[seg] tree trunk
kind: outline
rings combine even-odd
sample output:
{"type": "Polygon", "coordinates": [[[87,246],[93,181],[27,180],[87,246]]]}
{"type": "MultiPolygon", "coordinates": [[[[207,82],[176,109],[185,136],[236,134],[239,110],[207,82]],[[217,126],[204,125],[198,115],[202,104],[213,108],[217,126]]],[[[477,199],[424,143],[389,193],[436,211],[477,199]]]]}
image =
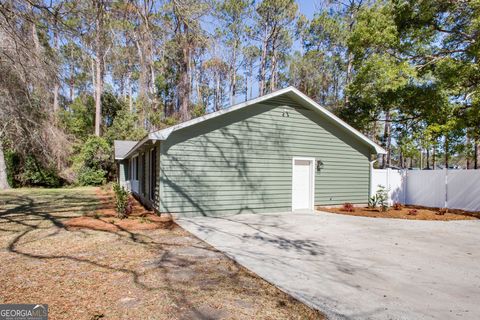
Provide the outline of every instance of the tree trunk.
{"type": "Polygon", "coordinates": [[[236,58],[237,52],[237,43],[235,43],[233,50],[233,55],[231,69],[231,74],[230,93],[230,104],[231,106],[234,105],[235,101],[236,89],[236,62],[237,56],[236,58]]]}
{"type": "Polygon", "coordinates": [[[179,92],[180,106],[180,117],[182,121],[189,120],[189,112],[188,110],[189,104],[190,88],[188,72],[188,61],[189,51],[189,46],[188,42],[186,42],[182,51],[183,55],[181,64],[180,77],[180,88],[179,92]]]}
{"type": "Polygon", "coordinates": [[[435,144],[434,144],[432,152],[432,169],[435,170],[436,168],[436,148],[435,144]]]}
{"type": "Polygon", "coordinates": [[[448,169],[449,165],[449,150],[448,152],[449,146],[449,142],[447,137],[445,137],[444,147],[445,157],[445,168],[448,169]]]}
{"type": "Polygon", "coordinates": [[[276,90],[276,84],[277,80],[276,76],[277,68],[276,49],[274,47],[272,50],[271,69],[271,76],[270,87],[270,91],[273,92],[276,90]]]}
{"type": "Polygon", "coordinates": [[[266,67],[267,46],[268,34],[268,28],[266,24],[265,27],[264,38],[262,44],[261,64],[260,69],[259,90],[259,96],[263,96],[265,92],[265,87],[266,67]]]}
{"type": "Polygon", "coordinates": [[[382,164],[383,168],[390,167],[391,163],[391,136],[390,132],[391,130],[390,125],[391,127],[390,118],[390,110],[387,110],[385,114],[384,136],[384,143],[387,153],[386,155],[383,155],[382,160],[382,164]]]}
{"type": "MultiPolygon", "coordinates": [[[[55,118],[57,114],[59,109],[59,91],[60,85],[58,79],[58,74],[56,74],[55,77],[54,81],[53,96],[53,110],[54,116],[55,118]]],[[[54,47],[55,53],[58,59],[59,54],[58,33],[55,26],[54,35],[54,47]]]]}
{"type": "Polygon", "coordinates": [[[426,150],[426,169],[430,169],[430,150],[428,147],[426,150]]]}
{"type": "MultiPolygon", "coordinates": [[[[349,85],[351,81],[351,77],[353,66],[353,53],[349,52],[348,55],[347,72],[346,70],[345,88],[348,89],[348,85],[349,85]]],[[[345,90],[345,104],[348,108],[350,102],[348,92],[349,91],[345,90]]]]}
{"type": "MultiPolygon", "coordinates": [[[[141,108],[140,113],[140,117],[141,126],[145,128],[145,121],[146,115],[145,113],[147,100],[148,76],[148,72],[149,72],[145,58],[144,48],[140,45],[140,39],[135,42],[137,48],[137,52],[139,60],[140,68],[138,84],[138,97],[137,101],[140,102],[136,105],[141,108]]],[[[138,112],[138,107],[137,110],[138,112]]]]}
{"type": "Polygon", "coordinates": [[[101,99],[103,91],[103,62],[102,64],[103,59],[101,56],[97,56],[95,63],[95,71],[96,69],[95,75],[96,79],[95,84],[95,135],[100,137],[101,133],[101,120],[102,114],[101,116],[102,110],[101,99]]]}
{"type": "Polygon", "coordinates": [[[127,72],[126,83],[126,91],[127,89],[126,95],[128,100],[129,110],[131,112],[133,112],[133,107],[132,94],[131,77],[132,73],[130,70],[127,72]]]}
{"type": "Polygon", "coordinates": [[[471,147],[470,136],[467,131],[466,138],[466,152],[465,157],[466,155],[466,168],[467,170],[470,169],[471,165],[470,157],[471,153],[471,147]]]}
{"type": "Polygon", "coordinates": [[[75,82],[74,73],[74,67],[73,62],[70,62],[70,72],[69,87],[69,91],[70,101],[73,102],[74,98],[74,80],[75,82]]]}
{"type": "Polygon", "coordinates": [[[94,97],[95,99],[96,89],[96,78],[95,73],[96,75],[95,68],[95,59],[93,58],[92,57],[90,65],[91,69],[92,82],[92,86],[94,89],[94,97]]]}
{"type": "Polygon", "coordinates": [[[252,99],[253,93],[253,63],[252,61],[250,65],[249,80],[249,99],[252,99]]]}
{"type": "Polygon", "coordinates": [[[0,141],[0,190],[5,190],[10,188],[7,177],[7,172],[5,158],[4,159],[3,144],[1,140],[0,141]]]}
{"type": "Polygon", "coordinates": [[[480,153],[480,142],[478,138],[477,137],[474,147],[474,169],[479,169],[480,153]]]}
{"type": "Polygon", "coordinates": [[[95,63],[95,135],[100,137],[101,133],[101,124],[102,110],[101,99],[104,87],[104,40],[102,36],[104,25],[103,17],[104,11],[104,6],[103,1],[96,0],[96,11],[97,15],[96,19],[95,46],[95,52],[96,56],[95,63]]]}
{"type": "Polygon", "coordinates": [[[244,101],[247,101],[248,99],[248,91],[249,81],[249,77],[248,73],[247,68],[245,68],[244,75],[245,80],[244,84],[245,96],[244,101]]]}
{"type": "Polygon", "coordinates": [[[215,94],[215,111],[218,111],[220,108],[220,95],[221,97],[220,89],[221,91],[220,84],[220,73],[217,69],[217,71],[215,74],[216,83],[215,94]]]}

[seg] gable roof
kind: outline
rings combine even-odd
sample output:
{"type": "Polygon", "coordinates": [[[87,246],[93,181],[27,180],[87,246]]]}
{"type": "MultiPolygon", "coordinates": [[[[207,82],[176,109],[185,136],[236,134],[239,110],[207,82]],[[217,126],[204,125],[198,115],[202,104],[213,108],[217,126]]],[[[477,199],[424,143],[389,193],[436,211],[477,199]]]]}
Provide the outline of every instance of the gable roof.
{"type": "Polygon", "coordinates": [[[124,159],[126,155],[138,142],[138,141],[118,140],[114,140],[114,149],[115,159],[118,160],[124,159]]]}
{"type": "Polygon", "coordinates": [[[161,130],[155,131],[150,133],[132,147],[124,156],[124,158],[128,157],[134,153],[138,148],[148,141],[165,140],[175,131],[215,118],[221,115],[241,109],[254,104],[264,104],[269,102],[269,100],[276,101],[281,101],[281,98],[285,97],[298,103],[306,106],[324,116],[343,128],[348,132],[357,137],[360,141],[373,148],[377,154],[384,154],[387,152],[383,148],[352,127],[329,111],[304,94],[294,87],[291,86],[262,96],[257,98],[246,101],[235,105],[228,108],[217,111],[161,130]]]}

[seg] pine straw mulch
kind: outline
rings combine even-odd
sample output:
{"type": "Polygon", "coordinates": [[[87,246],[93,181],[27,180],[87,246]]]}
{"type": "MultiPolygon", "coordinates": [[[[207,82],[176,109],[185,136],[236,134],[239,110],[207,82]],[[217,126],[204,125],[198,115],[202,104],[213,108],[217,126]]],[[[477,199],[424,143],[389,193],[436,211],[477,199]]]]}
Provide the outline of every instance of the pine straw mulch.
{"type": "Polygon", "coordinates": [[[400,210],[397,210],[393,208],[389,208],[386,212],[382,212],[379,208],[357,207],[354,207],[354,211],[349,212],[341,207],[340,208],[328,207],[317,207],[317,210],[322,211],[339,214],[368,217],[381,218],[407,219],[410,220],[428,220],[441,221],[464,220],[474,220],[480,218],[480,213],[461,211],[463,210],[453,210],[449,209],[446,213],[439,208],[429,208],[417,206],[402,206],[400,210]]]}
{"type": "Polygon", "coordinates": [[[64,222],[65,226],[70,229],[81,228],[105,231],[136,230],[149,230],[161,228],[171,228],[173,224],[172,216],[168,214],[164,214],[160,216],[144,208],[135,198],[131,197],[133,204],[133,209],[131,214],[126,218],[122,219],[118,218],[115,209],[113,192],[109,189],[105,189],[97,188],[96,194],[100,201],[101,205],[94,211],[90,212],[83,216],[70,219],[64,222]]]}
{"type": "Polygon", "coordinates": [[[104,208],[97,197],[99,190],[91,188],[49,190],[37,189],[22,189],[0,193],[0,283],[0,303],[48,303],[50,319],[281,319],[323,319],[322,315],[290,297],[240,266],[213,248],[174,224],[170,229],[138,230],[99,230],[65,227],[65,222],[104,208]]]}

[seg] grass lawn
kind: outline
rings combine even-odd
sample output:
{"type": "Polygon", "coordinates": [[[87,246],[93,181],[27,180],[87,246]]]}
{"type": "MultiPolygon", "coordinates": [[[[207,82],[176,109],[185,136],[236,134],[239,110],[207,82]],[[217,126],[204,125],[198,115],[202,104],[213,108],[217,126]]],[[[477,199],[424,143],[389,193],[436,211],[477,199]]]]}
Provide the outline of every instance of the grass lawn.
{"type": "Polygon", "coordinates": [[[0,193],[0,303],[49,303],[50,319],[279,319],[322,319],[322,315],[300,303],[241,267],[222,254],[176,225],[170,230],[163,229],[134,231],[123,230],[105,231],[86,229],[67,229],[63,222],[73,218],[92,214],[103,208],[96,188],[73,188],[69,189],[17,189],[0,193]]]}

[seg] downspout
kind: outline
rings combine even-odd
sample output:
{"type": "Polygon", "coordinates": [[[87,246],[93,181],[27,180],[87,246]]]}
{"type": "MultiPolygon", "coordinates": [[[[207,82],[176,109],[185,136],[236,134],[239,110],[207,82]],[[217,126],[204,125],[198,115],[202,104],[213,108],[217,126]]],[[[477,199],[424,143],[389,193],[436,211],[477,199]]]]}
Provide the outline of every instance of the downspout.
{"type": "Polygon", "coordinates": [[[372,198],[373,185],[372,187],[373,180],[372,182],[373,170],[374,170],[373,167],[374,163],[378,161],[378,157],[377,159],[370,161],[369,160],[370,168],[370,181],[369,196],[369,200],[371,196],[372,198]]]}

